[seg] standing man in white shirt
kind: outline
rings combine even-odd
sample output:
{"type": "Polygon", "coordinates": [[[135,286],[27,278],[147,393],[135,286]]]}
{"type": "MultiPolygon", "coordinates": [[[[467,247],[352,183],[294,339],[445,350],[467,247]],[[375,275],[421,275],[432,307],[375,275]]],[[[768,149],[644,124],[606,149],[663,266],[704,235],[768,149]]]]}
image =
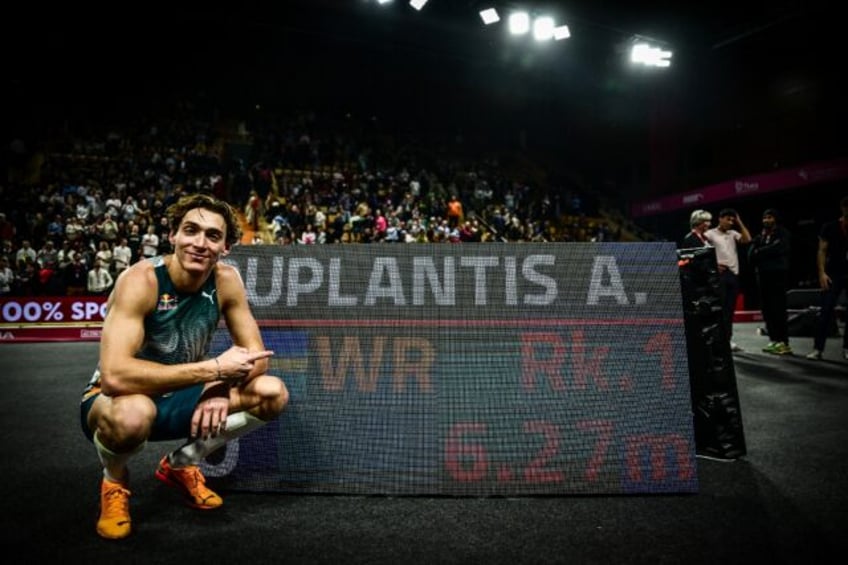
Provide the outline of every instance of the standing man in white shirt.
{"type": "Polygon", "coordinates": [[[144,258],[151,258],[157,255],[159,250],[159,238],[156,232],[156,226],[152,225],[148,225],[147,231],[142,237],[141,242],[142,254],[144,258]]]}
{"type": "Polygon", "coordinates": [[[725,208],[720,211],[718,219],[718,226],[707,230],[704,234],[705,238],[715,249],[720,279],[720,287],[723,303],[723,313],[726,335],[730,342],[731,351],[736,352],[743,350],[732,340],[733,320],[736,300],[740,290],[739,277],[739,263],[738,244],[748,244],[752,239],[749,231],[742,221],[736,210],[731,208],[725,208]]]}
{"type": "Polygon", "coordinates": [[[90,294],[104,296],[110,292],[113,282],[113,278],[107,269],[103,268],[101,259],[95,258],[93,268],[87,272],[87,289],[90,294]]]}
{"type": "Polygon", "coordinates": [[[114,247],[113,252],[112,262],[114,269],[115,278],[131,265],[132,261],[132,251],[128,245],[127,237],[122,237],[119,244],[114,247]]]}

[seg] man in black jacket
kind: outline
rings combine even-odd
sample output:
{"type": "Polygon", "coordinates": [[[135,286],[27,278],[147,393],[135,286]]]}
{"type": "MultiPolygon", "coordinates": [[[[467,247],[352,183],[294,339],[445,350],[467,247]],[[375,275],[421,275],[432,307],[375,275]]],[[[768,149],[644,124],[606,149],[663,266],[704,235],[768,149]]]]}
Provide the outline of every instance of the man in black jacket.
{"type": "Polygon", "coordinates": [[[764,211],[762,218],[762,231],[753,238],[749,251],[749,263],[754,269],[760,294],[761,308],[769,340],[768,344],[763,348],[763,352],[781,355],[792,355],[788,337],[787,304],[788,277],[790,260],[790,232],[780,224],[778,211],[771,208],[764,211]]]}
{"type": "Polygon", "coordinates": [[[695,248],[709,246],[709,242],[705,239],[704,234],[711,226],[712,215],[707,211],[698,209],[694,211],[690,216],[690,232],[683,237],[680,243],[680,248],[695,248]]]}
{"type": "MultiPolygon", "coordinates": [[[[821,314],[818,319],[813,350],[805,358],[816,360],[822,359],[826,340],[835,315],[835,308],[842,293],[848,290],[848,196],[844,196],[840,201],[841,215],[838,219],[825,223],[820,230],[816,262],[821,293],[821,314]]],[[[848,362],[848,329],[842,335],[842,358],[848,362]]]]}

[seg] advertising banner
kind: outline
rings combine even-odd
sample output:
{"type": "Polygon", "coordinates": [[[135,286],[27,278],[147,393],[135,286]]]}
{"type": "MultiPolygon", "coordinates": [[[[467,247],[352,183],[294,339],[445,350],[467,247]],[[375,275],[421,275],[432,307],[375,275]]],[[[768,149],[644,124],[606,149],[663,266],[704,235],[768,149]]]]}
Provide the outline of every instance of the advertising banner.
{"type": "Polygon", "coordinates": [[[0,299],[0,342],[84,341],[98,341],[105,311],[107,298],[102,296],[20,296],[0,299]]]}

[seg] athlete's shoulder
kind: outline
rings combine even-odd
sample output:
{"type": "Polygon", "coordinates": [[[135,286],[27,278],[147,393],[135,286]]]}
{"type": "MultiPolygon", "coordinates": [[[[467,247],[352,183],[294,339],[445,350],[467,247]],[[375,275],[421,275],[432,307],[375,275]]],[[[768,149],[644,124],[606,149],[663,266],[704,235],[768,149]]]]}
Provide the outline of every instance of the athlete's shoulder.
{"type": "Polygon", "coordinates": [[[142,259],[133,264],[122,272],[119,276],[118,280],[126,279],[134,283],[138,283],[154,281],[156,280],[155,269],[155,265],[152,260],[142,259]]]}
{"type": "Polygon", "coordinates": [[[131,297],[135,300],[143,300],[148,297],[155,299],[158,291],[158,284],[154,264],[148,260],[142,260],[135,263],[126,269],[117,277],[110,298],[109,302],[119,298],[131,297]]]}
{"type": "Polygon", "coordinates": [[[243,284],[239,270],[233,265],[223,262],[218,262],[215,267],[215,274],[218,284],[222,283],[230,283],[243,284]]]}
{"type": "Polygon", "coordinates": [[[215,266],[215,283],[219,296],[225,303],[230,299],[243,297],[245,293],[245,287],[239,271],[235,266],[220,262],[215,266]]]}

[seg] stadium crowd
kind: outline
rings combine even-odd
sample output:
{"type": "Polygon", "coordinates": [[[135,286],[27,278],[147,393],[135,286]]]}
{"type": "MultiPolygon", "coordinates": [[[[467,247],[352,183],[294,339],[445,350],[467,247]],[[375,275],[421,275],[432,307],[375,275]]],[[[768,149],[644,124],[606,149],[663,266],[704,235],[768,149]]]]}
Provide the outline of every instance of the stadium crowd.
{"type": "Polygon", "coordinates": [[[250,123],[199,119],[194,111],[183,109],[175,117],[140,120],[135,126],[87,127],[82,134],[65,128],[45,142],[41,151],[15,150],[7,181],[0,189],[0,295],[106,294],[120,272],[139,259],[169,252],[167,207],[184,194],[205,191],[233,203],[243,214],[246,235],[241,244],[289,245],[310,244],[518,241],[597,241],[617,239],[583,193],[536,185],[504,170],[496,156],[460,154],[388,134],[374,135],[361,125],[321,123],[311,112],[250,123]]]}

